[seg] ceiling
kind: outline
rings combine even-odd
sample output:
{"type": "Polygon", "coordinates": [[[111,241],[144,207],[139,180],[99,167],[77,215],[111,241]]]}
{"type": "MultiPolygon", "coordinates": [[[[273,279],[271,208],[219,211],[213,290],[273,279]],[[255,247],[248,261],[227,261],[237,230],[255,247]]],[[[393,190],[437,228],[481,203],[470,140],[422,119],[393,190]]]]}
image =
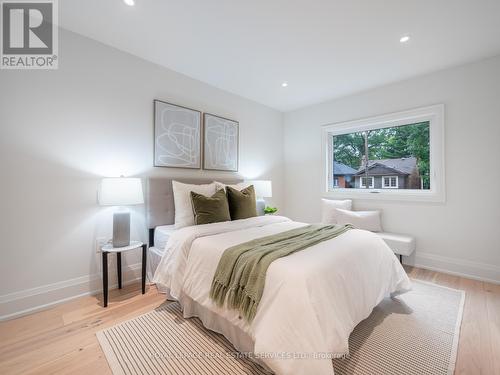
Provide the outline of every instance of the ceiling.
{"type": "Polygon", "coordinates": [[[136,6],[126,6],[122,0],[65,0],[59,2],[60,22],[62,27],[125,51],[212,85],[282,111],[286,111],[452,66],[500,54],[500,0],[494,0],[229,0],[135,0],[136,6]],[[406,34],[412,37],[405,45],[398,41],[406,34]],[[289,85],[285,89],[281,85],[285,80],[289,85]]]}

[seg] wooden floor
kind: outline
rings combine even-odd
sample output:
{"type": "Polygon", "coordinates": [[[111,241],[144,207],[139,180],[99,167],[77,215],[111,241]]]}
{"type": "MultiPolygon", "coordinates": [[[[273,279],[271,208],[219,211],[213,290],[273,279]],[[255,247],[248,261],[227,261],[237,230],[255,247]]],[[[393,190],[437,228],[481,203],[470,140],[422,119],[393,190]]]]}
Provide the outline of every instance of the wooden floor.
{"type": "MultiPolygon", "coordinates": [[[[83,297],[42,312],[5,322],[0,323],[0,374],[90,374],[94,375],[111,374],[110,370],[95,335],[96,331],[109,327],[152,310],[164,301],[164,296],[158,293],[154,286],[149,287],[145,295],[140,294],[140,284],[128,286],[121,290],[111,291],[109,307],[104,310],[99,296],[83,297]]],[[[500,375],[500,286],[415,268],[406,268],[411,277],[467,291],[455,374],[469,374],[500,375]]]]}

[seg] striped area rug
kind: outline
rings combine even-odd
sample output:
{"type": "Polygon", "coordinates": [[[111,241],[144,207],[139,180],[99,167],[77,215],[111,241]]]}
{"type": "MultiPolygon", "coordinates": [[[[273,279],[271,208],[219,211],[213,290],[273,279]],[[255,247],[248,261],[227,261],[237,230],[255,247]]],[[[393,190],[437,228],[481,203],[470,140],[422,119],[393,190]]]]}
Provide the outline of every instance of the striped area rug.
{"type": "MultiPolygon", "coordinates": [[[[376,307],[370,316],[356,327],[349,340],[350,358],[333,360],[335,374],[386,375],[406,374],[413,375],[431,374],[436,375],[451,375],[454,371],[465,292],[418,281],[414,281],[414,290],[392,299],[386,299],[376,307]]],[[[222,336],[206,329],[197,318],[184,319],[178,303],[165,303],[154,311],[97,333],[99,341],[114,375],[139,374],[270,374],[247,358],[239,356],[230,343],[222,336]]]]}
{"type": "Polygon", "coordinates": [[[114,375],[157,374],[179,375],[212,374],[222,375],[227,374],[271,374],[247,358],[238,355],[234,348],[223,336],[205,328],[198,318],[184,319],[179,304],[166,302],[152,312],[97,333],[98,339],[114,375]]]}

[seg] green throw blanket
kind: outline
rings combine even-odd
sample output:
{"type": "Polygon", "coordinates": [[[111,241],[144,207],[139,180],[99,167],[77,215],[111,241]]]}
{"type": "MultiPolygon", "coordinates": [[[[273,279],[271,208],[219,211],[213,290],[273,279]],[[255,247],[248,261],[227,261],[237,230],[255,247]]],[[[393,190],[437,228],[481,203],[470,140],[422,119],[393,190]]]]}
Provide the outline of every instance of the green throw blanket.
{"type": "Polygon", "coordinates": [[[263,293],[267,269],[274,260],[289,255],[338,236],[353,228],[351,225],[310,225],[303,227],[260,238],[226,249],[219,262],[211,287],[210,296],[218,306],[222,306],[227,299],[227,307],[240,310],[241,315],[251,322],[255,316],[257,308],[263,293]]]}

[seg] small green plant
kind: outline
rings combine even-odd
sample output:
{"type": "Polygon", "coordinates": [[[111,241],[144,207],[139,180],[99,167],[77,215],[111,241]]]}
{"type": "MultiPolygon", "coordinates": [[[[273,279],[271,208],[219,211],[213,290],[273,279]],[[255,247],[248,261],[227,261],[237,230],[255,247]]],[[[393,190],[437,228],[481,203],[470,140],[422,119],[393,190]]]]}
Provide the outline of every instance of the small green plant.
{"type": "Polygon", "coordinates": [[[277,212],[279,210],[275,207],[266,206],[264,210],[264,213],[267,214],[273,214],[277,212]]]}

